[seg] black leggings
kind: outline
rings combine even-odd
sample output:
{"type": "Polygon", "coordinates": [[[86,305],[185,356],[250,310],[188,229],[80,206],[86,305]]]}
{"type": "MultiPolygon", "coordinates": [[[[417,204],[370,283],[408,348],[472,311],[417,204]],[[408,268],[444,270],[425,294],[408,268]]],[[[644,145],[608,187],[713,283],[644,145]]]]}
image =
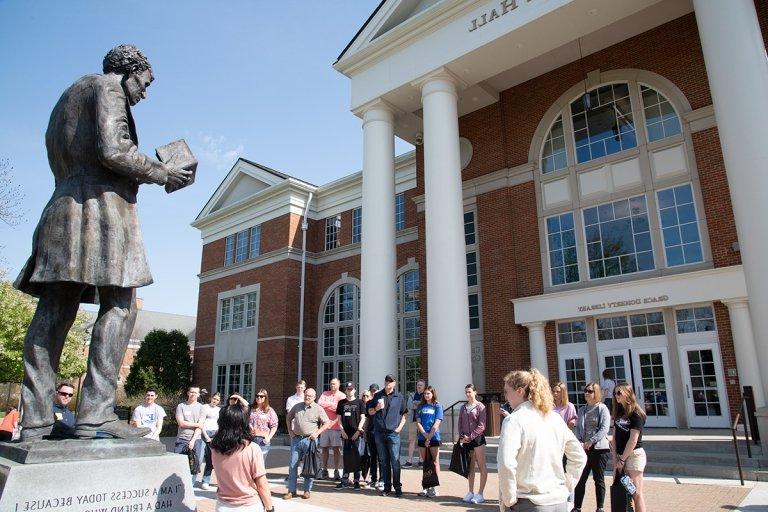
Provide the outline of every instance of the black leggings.
{"type": "Polygon", "coordinates": [[[587,462],[580,479],[575,489],[574,507],[580,509],[582,505],[585,493],[585,487],[591,470],[593,478],[595,484],[597,508],[603,508],[606,491],[604,476],[609,457],[609,450],[605,449],[601,450],[590,449],[587,453],[587,462]]]}

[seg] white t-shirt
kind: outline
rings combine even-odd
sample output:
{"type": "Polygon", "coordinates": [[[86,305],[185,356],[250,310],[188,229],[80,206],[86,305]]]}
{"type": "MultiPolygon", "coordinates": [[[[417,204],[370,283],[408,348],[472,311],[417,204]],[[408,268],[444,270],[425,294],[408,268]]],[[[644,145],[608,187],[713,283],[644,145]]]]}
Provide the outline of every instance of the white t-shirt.
{"type": "Polygon", "coordinates": [[[613,379],[604,379],[602,383],[601,388],[603,399],[613,398],[613,392],[616,385],[613,379]]]}
{"type": "Polygon", "coordinates": [[[141,404],[135,408],[132,417],[132,421],[136,421],[140,427],[152,428],[152,432],[144,437],[159,440],[159,432],[155,432],[157,426],[166,415],[165,410],[156,403],[148,406],[141,404]]]}
{"type": "Polygon", "coordinates": [[[288,412],[297,404],[304,401],[304,397],[302,396],[298,396],[294,394],[287,398],[286,405],[286,411],[288,412]]]}
{"type": "Polygon", "coordinates": [[[203,405],[203,417],[205,418],[204,429],[207,431],[214,431],[214,432],[218,430],[218,423],[219,413],[221,409],[218,407],[213,407],[209,404],[203,405]]]}

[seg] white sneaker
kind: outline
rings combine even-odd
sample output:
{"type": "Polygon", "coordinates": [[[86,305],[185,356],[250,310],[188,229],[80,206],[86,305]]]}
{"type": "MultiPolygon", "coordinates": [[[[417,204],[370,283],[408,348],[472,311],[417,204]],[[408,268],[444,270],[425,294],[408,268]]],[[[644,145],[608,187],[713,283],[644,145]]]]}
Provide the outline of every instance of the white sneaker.
{"type": "Polygon", "coordinates": [[[474,494],[474,495],[471,499],[471,503],[475,504],[479,504],[484,502],[485,500],[483,496],[484,495],[477,493],[479,494],[474,494]]]}
{"type": "Polygon", "coordinates": [[[438,495],[438,493],[435,487],[430,487],[432,488],[427,489],[427,497],[432,498],[437,497],[438,495]]]}
{"type": "Polygon", "coordinates": [[[379,480],[376,484],[377,491],[378,490],[383,490],[384,488],[384,484],[383,480],[379,480]]]}
{"type": "Polygon", "coordinates": [[[210,490],[210,485],[207,483],[202,483],[201,488],[203,490],[210,490]]]}
{"type": "Polygon", "coordinates": [[[462,501],[466,503],[471,503],[475,496],[473,492],[469,492],[463,497],[462,501]]]}
{"type": "Polygon", "coordinates": [[[428,489],[424,488],[426,489],[421,489],[423,490],[419,492],[419,496],[426,497],[428,494],[428,489]]]}

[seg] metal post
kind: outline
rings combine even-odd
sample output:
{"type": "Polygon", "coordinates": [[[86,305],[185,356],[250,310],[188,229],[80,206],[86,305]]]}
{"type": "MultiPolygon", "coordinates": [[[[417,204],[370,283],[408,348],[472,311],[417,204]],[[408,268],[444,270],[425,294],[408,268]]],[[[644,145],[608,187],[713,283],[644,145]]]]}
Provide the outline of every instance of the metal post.
{"type": "Polygon", "coordinates": [[[306,239],[308,227],[307,217],[313,194],[311,191],[308,197],[301,224],[302,234],[302,249],[300,293],[300,313],[299,324],[298,347],[297,382],[302,379],[303,348],[304,326],[304,313],[305,291],[305,276],[307,245],[306,239]]]}
{"type": "Polygon", "coordinates": [[[756,414],[756,407],[754,399],[754,395],[752,386],[743,386],[743,395],[746,407],[746,417],[749,423],[751,435],[755,445],[760,444],[760,435],[757,422],[756,414]]]}

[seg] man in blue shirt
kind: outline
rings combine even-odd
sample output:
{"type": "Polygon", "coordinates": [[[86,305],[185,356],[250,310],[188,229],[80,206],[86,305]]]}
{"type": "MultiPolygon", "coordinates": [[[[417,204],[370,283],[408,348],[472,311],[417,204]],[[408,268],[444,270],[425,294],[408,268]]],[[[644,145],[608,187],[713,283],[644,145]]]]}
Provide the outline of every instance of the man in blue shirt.
{"type": "Polygon", "coordinates": [[[401,468],[399,459],[400,449],[400,433],[406,422],[406,416],[408,409],[406,398],[395,389],[396,379],[389,373],[384,379],[384,388],[376,393],[368,406],[373,419],[377,449],[381,473],[381,477],[384,481],[384,487],[380,496],[389,496],[394,486],[396,498],[402,496],[402,485],[400,479],[401,468]]]}
{"type": "Polygon", "coordinates": [[[58,384],[56,393],[52,407],[52,411],[54,419],[54,423],[50,436],[56,438],[73,438],[75,430],[75,416],[68,407],[72,399],[74,392],[74,388],[70,385],[65,383],[58,384]]]}

